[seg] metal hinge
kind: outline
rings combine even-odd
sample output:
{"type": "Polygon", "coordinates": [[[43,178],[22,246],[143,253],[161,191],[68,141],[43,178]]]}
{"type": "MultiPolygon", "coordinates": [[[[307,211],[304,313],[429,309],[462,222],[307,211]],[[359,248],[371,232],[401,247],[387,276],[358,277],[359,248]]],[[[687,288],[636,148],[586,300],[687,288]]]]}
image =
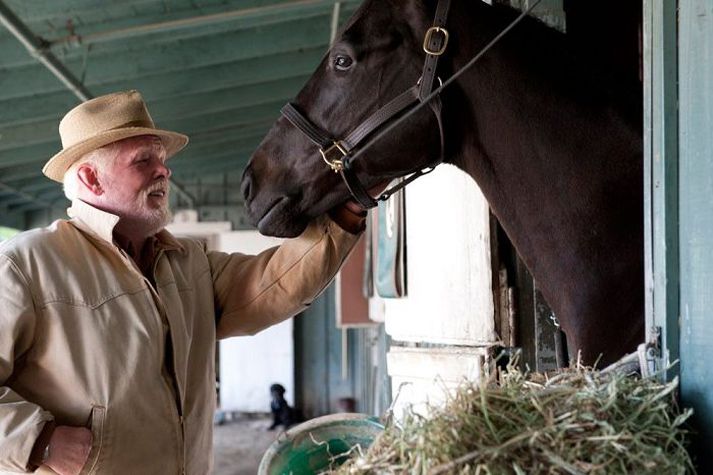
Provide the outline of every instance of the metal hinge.
{"type": "Polygon", "coordinates": [[[638,346],[636,351],[625,356],[618,361],[605,368],[601,373],[614,372],[612,371],[628,373],[631,372],[636,372],[640,373],[642,377],[649,377],[655,375],[663,369],[665,364],[662,360],[661,341],[661,327],[655,327],[651,330],[653,336],[650,341],[642,343],[638,346]]]}

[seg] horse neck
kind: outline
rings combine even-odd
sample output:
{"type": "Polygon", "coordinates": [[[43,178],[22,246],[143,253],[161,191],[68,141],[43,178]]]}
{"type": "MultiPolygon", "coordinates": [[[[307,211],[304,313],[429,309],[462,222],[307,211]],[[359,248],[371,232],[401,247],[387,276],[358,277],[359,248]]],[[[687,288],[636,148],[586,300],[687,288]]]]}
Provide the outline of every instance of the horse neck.
{"type": "MultiPolygon", "coordinates": [[[[633,220],[640,215],[641,189],[641,143],[636,126],[627,121],[609,95],[568,56],[562,35],[531,19],[526,19],[512,30],[443,96],[444,121],[449,134],[449,161],[472,175],[556,312],[561,314],[576,311],[578,297],[570,295],[567,301],[559,302],[556,294],[571,286],[573,279],[580,282],[582,266],[595,267],[590,278],[597,279],[614,263],[601,256],[607,246],[618,245],[633,253],[640,252],[640,230],[635,223],[622,223],[620,231],[609,229],[624,216],[633,220]],[[607,215],[607,199],[617,200],[624,209],[617,216],[607,215]],[[602,186],[607,187],[611,197],[602,196],[602,186]],[[591,236],[599,236],[599,243],[591,236]]],[[[479,1],[453,1],[449,26],[455,41],[451,67],[454,72],[471,58],[517,15],[499,7],[490,7],[479,1]]]]}

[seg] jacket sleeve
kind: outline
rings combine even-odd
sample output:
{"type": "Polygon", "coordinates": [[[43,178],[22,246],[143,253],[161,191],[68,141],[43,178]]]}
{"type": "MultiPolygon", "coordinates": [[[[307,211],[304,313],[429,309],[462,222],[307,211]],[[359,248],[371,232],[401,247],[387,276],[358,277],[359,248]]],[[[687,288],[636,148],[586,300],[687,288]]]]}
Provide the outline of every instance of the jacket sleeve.
{"type": "Polygon", "coordinates": [[[230,254],[215,252],[208,253],[213,279],[217,317],[217,338],[252,334],[295,315],[305,309],[329,284],[360,237],[345,231],[325,216],[312,222],[298,238],[287,240],[279,246],[267,250],[255,256],[236,253],[230,254]]]}
{"type": "Polygon", "coordinates": [[[36,316],[32,297],[27,281],[9,257],[0,254],[0,471],[26,471],[33,446],[46,422],[53,419],[52,415],[37,405],[25,400],[9,386],[17,361],[21,360],[30,348],[34,337],[35,322],[36,316]]]}

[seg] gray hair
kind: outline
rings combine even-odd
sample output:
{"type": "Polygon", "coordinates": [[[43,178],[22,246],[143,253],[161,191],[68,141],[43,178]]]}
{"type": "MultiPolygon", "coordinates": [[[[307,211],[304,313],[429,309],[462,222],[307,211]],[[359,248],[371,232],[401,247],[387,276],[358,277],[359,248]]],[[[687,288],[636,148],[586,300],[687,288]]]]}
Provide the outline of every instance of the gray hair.
{"type": "Polygon", "coordinates": [[[120,142],[115,142],[94,150],[86,154],[70,166],[64,174],[63,179],[63,191],[68,200],[72,201],[78,197],[80,184],[77,172],[82,165],[87,164],[91,165],[97,174],[103,173],[106,169],[117,157],[121,147],[120,142]]]}

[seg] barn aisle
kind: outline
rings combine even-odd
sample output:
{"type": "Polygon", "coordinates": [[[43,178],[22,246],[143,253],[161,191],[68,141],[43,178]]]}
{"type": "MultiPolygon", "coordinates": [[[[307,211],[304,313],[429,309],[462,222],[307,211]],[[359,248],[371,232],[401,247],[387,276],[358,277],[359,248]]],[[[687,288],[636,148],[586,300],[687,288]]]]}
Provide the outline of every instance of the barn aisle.
{"type": "Polygon", "coordinates": [[[255,475],[264,452],[279,434],[280,430],[272,431],[266,430],[271,421],[268,417],[262,416],[258,417],[245,417],[232,421],[228,421],[221,425],[216,425],[214,431],[214,475],[255,475]]]}

